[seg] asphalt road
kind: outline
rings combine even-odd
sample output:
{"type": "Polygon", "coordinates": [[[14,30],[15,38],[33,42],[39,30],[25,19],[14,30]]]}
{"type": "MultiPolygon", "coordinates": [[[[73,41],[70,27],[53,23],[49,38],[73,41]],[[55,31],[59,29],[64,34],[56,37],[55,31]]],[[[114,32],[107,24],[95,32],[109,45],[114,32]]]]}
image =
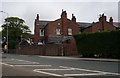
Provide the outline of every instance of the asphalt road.
{"type": "Polygon", "coordinates": [[[114,62],[98,61],[92,61],[82,60],[78,58],[68,58],[60,57],[56,58],[48,57],[46,55],[46,57],[35,55],[19,55],[7,54],[3,54],[2,57],[2,62],[0,62],[0,63],[2,66],[2,78],[49,78],[47,77],[52,78],[118,78],[120,77],[120,73],[118,72],[119,66],[118,62],[114,62]]]}

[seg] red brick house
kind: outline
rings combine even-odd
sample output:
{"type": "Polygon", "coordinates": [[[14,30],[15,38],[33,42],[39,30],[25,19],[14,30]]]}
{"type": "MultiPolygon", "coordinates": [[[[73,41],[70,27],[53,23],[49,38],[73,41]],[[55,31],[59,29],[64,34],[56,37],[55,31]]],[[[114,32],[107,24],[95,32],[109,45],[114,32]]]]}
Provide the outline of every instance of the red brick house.
{"type": "Polygon", "coordinates": [[[74,39],[73,36],[74,35],[80,32],[96,32],[105,31],[109,31],[117,29],[120,29],[120,23],[116,22],[117,23],[114,23],[112,17],[110,17],[109,21],[106,20],[106,16],[102,15],[100,17],[98,22],[88,23],[80,22],[76,22],[76,18],[72,13],[72,18],[70,19],[67,18],[67,14],[66,11],[62,11],[60,18],[53,21],[41,21],[38,13],[34,23],[34,34],[32,38],[33,40],[34,45],[21,46],[22,49],[17,49],[17,53],[21,54],[36,55],[56,55],[60,56],[64,55],[68,56],[74,55],[78,55],[76,44],[74,39]]]}
{"type": "Polygon", "coordinates": [[[38,13],[36,19],[35,18],[35,23],[34,36],[34,43],[39,45],[42,44],[59,44],[63,45],[64,50],[64,54],[67,55],[75,55],[77,54],[77,50],[75,41],[73,37],[73,35],[74,35],[80,32],[80,27],[79,29],[77,22],[76,24],[76,19],[74,15],[72,13],[72,18],[71,20],[67,18],[67,14],[66,11],[62,11],[61,16],[60,18],[54,21],[43,21],[41,22],[38,13]]]}
{"type": "Polygon", "coordinates": [[[113,23],[113,19],[114,18],[110,17],[109,22],[107,21],[106,16],[105,17],[104,14],[100,15],[99,20],[99,21],[95,23],[94,22],[89,26],[83,29],[83,32],[95,32],[108,31],[115,30],[116,28],[113,23]]]}

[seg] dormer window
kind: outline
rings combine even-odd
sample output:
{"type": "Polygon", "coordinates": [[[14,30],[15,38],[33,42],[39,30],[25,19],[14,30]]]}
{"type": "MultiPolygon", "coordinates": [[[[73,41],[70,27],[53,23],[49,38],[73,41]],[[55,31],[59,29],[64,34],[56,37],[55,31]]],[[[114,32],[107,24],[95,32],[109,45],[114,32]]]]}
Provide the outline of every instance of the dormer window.
{"type": "Polygon", "coordinates": [[[72,35],[72,29],[70,28],[68,28],[68,35],[72,35]]]}
{"type": "Polygon", "coordinates": [[[56,30],[56,35],[61,35],[61,30],[62,29],[58,28],[56,30]]]}

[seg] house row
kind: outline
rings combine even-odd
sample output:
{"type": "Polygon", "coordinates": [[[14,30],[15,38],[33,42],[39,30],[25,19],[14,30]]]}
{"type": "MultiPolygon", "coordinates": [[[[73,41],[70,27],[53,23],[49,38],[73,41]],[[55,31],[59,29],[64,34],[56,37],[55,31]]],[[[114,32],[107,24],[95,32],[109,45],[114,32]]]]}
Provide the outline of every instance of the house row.
{"type": "MultiPolygon", "coordinates": [[[[70,19],[67,18],[67,12],[62,10],[62,12],[59,19],[57,19],[53,21],[41,21],[38,13],[35,19],[34,26],[34,36],[33,40],[34,44],[38,45],[42,45],[42,44],[46,45],[49,44],[49,48],[51,43],[51,45],[54,44],[61,44],[63,47],[64,55],[76,55],[78,54],[75,40],[73,36],[73,35],[83,32],[94,32],[111,31],[117,29],[119,29],[120,23],[115,23],[114,24],[113,19],[114,18],[110,17],[108,22],[107,20],[107,17],[103,14],[99,16],[98,22],[88,23],[80,22],[76,22],[76,18],[73,13],[72,16],[72,18],[70,19]]],[[[55,53],[51,54],[54,55],[54,54],[55,53]]]]}
{"type": "Polygon", "coordinates": [[[70,19],[67,18],[67,14],[66,11],[62,11],[61,16],[61,18],[57,19],[54,21],[41,21],[38,13],[37,16],[35,20],[34,31],[34,43],[37,44],[40,42],[43,43],[47,44],[48,43],[59,43],[64,42],[71,39],[73,35],[78,34],[80,32],[94,32],[109,31],[117,29],[119,29],[119,27],[120,23],[115,23],[114,24],[113,19],[111,16],[108,22],[107,19],[107,18],[104,14],[100,15],[99,20],[98,22],[88,23],[76,22],[76,16],[75,18],[74,14],[72,14],[72,18],[70,19]]]}

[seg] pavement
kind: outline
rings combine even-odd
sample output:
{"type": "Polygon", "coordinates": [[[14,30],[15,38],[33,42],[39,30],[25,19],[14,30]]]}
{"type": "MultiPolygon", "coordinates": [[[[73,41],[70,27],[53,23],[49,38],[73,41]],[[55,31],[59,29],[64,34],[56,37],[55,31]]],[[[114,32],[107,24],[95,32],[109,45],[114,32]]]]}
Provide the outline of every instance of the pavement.
{"type": "Polygon", "coordinates": [[[61,59],[76,59],[86,61],[96,61],[109,62],[120,62],[120,59],[110,59],[98,58],[84,58],[73,56],[74,57],[70,56],[66,57],[68,56],[38,56],[41,57],[48,58],[61,59]]]}
{"type": "MultiPolygon", "coordinates": [[[[120,59],[116,59],[104,58],[83,58],[79,56],[47,56],[33,55],[20,55],[22,56],[36,56],[46,58],[60,59],[77,59],[83,61],[81,60],[86,61],[95,61],[108,62],[120,62],[120,59]]],[[[20,54],[10,54],[13,55],[18,55],[20,54]]],[[[2,56],[2,58],[5,58],[5,56],[2,56]]],[[[5,55],[7,55],[6,52],[5,55]]],[[[8,53],[8,55],[9,55],[9,54],[8,53]]]]}

